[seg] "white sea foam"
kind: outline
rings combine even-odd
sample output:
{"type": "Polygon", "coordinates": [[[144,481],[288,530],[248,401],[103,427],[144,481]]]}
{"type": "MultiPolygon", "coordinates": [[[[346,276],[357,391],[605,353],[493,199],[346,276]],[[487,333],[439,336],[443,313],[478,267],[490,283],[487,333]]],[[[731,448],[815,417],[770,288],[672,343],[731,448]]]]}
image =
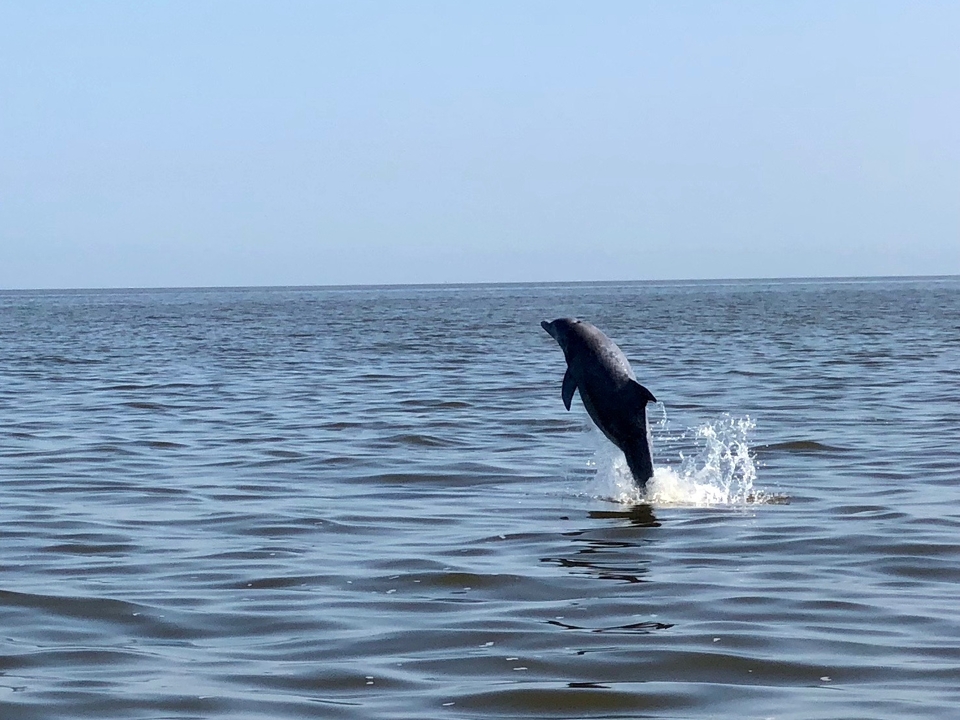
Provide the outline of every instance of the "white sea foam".
{"type": "Polygon", "coordinates": [[[590,494],[624,503],[646,502],[656,505],[683,505],[702,506],[764,502],[766,495],[754,489],[756,466],[748,444],[748,435],[756,426],[749,417],[739,418],[727,416],[676,435],[671,435],[665,418],[655,425],[654,476],[649,480],[644,495],[637,489],[622,453],[597,432],[598,448],[590,464],[596,468],[596,476],[589,489],[590,494]],[[657,457],[657,438],[669,447],[678,445],[692,446],[693,452],[678,451],[679,458],[657,457]]]}

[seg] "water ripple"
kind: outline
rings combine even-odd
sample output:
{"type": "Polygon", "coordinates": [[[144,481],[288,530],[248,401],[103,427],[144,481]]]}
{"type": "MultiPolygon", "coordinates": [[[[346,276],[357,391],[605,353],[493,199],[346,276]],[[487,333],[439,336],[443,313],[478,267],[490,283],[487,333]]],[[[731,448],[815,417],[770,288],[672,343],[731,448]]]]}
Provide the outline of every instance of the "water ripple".
{"type": "Polygon", "coordinates": [[[386,288],[290,288],[0,293],[0,489],[0,718],[243,718],[602,717],[954,718],[959,704],[956,588],[960,583],[957,376],[960,284],[954,279],[849,282],[766,282],[386,288]],[[562,315],[586,316],[620,342],[642,380],[666,403],[651,410],[656,470],[650,494],[639,495],[615,449],[595,430],[577,400],[568,414],[559,398],[564,361],[538,321],[562,315]]]}

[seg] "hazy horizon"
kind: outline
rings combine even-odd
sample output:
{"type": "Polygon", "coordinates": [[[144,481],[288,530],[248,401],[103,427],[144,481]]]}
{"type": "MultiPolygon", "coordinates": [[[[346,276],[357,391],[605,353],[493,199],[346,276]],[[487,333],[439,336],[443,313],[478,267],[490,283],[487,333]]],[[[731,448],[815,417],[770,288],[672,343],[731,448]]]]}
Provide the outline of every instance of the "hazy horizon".
{"type": "Polygon", "coordinates": [[[694,278],[577,280],[506,281],[448,282],[420,283],[414,282],[293,285],[182,285],[156,286],[88,286],[66,287],[0,288],[0,292],[23,293],[105,291],[123,291],[142,290],[146,291],[207,290],[250,290],[343,289],[408,288],[425,287],[432,288],[490,286],[513,286],[611,285],[626,284],[663,285],[690,285],[772,283],[795,284],[848,284],[882,282],[898,282],[950,280],[960,280],[960,274],[939,275],[883,275],[861,276],[821,276],[694,278]]]}

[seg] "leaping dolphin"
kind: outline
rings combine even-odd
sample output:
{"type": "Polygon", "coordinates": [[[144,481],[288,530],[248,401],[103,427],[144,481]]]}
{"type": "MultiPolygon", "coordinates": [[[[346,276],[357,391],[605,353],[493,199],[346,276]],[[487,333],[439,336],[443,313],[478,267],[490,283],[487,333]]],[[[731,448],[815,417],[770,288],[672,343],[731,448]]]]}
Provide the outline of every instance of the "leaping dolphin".
{"type": "Polygon", "coordinates": [[[563,351],[568,366],[563,378],[561,395],[566,409],[570,409],[574,391],[578,389],[583,404],[592,420],[608,439],[624,453],[629,468],[640,490],[644,491],[646,483],[653,475],[653,467],[650,434],[646,414],[646,402],[657,402],[652,393],[638,382],[628,360],[620,348],[601,331],[589,322],[573,318],[562,318],[549,322],[543,321],[541,325],[558,343],[563,351]]]}

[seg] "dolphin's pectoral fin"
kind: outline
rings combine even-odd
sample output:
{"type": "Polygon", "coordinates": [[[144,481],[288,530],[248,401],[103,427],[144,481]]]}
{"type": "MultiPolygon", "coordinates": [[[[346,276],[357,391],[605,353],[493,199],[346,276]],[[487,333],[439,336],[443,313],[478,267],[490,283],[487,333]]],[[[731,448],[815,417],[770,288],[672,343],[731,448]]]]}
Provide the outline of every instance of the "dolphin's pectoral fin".
{"type": "Polygon", "coordinates": [[[567,410],[570,410],[574,393],[577,389],[577,385],[576,381],[572,375],[570,369],[568,368],[565,373],[562,384],[562,399],[567,410]]]}
{"type": "Polygon", "coordinates": [[[645,407],[647,402],[658,402],[651,392],[646,388],[634,380],[631,380],[628,385],[629,391],[633,397],[633,402],[640,407],[645,407]]]}

